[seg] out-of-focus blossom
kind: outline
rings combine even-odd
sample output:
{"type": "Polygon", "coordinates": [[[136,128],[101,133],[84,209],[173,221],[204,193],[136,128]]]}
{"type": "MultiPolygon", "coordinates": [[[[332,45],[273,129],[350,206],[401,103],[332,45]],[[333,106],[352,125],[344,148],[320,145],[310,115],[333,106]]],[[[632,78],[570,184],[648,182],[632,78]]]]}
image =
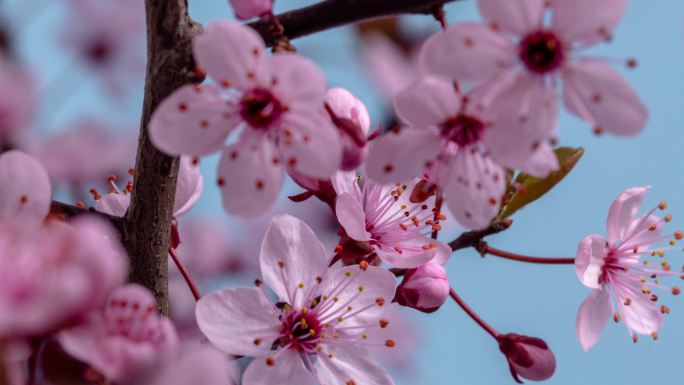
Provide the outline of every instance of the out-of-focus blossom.
{"type": "Polygon", "coordinates": [[[234,11],[236,17],[240,20],[247,20],[256,17],[260,17],[268,14],[272,12],[273,4],[273,0],[230,0],[230,3],[234,11]]]}
{"type": "Polygon", "coordinates": [[[421,78],[423,74],[416,60],[410,55],[405,53],[400,47],[387,37],[379,33],[367,34],[362,40],[361,51],[362,59],[366,69],[369,71],[370,79],[375,82],[385,98],[392,101],[396,95],[407,88],[421,78]]]}
{"type": "Polygon", "coordinates": [[[131,167],[135,162],[135,153],[137,138],[132,132],[128,135],[122,135],[120,130],[115,131],[107,127],[102,123],[95,120],[85,120],[76,123],[72,129],[66,130],[40,144],[36,152],[37,156],[45,166],[50,176],[58,182],[67,184],[75,188],[81,188],[95,182],[99,182],[109,175],[115,175],[131,167]]]}
{"type": "Polygon", "coordinates": [[[350,171],[354,170],[363,163],[367,155],[368,150],[367,145],[367,138],[370,128],[370,117],[364,104],[346,89],[342,88],[331,88],[326,93],[325,102],[333,122],[339,131],[342,148],[342,157],[341,170],[350,171]]]}
{"type": "Polygon", "coordinates": [[[410,307],[425,313],[431,313],[439,309],[444,303],[449,296],[450,286],[446,271],[442,265],[432,262],[428,262],[423,265],[413,269],[409,269],[405,274],[402,283],[398,286],[396,294],[396,299],[399,304],[410,307]]]}
{"type": "Polygon", "coordinates": [[[650,187],[629,188],[619,195],[610,208],[607,221],[607,238],[595,234],[586,237],[579,243],[575,263],[576,271],[580,280],[584,285],[593,289],[579,309],[576,322],[577,334],[584,350],[590,349],[598,340],[607,321],[612,317],[616,322],[623,320],[630,334],[636,342],[638,334],[650,335],[656,339],[663,322],[663,314],[669,313],[669,308],[665,305],[658,305],[659,298],[651,289],[667,289],[677,296],[681,292],[677,286],[669,289],[661,282],[662,277],[676,275],[665,260],[657,257],[663,257],[665,251],[674,249],[675,241],[684,237],[683,233],[678,231],[668,236],[661,234],[664,223],[672,220],[669,214],[662,218],[653,214],[658,209],[664,210],[667,205],[663,202],[643,216],[636,216],[650,187]],[[669,245],[663,248],[657,245],[669,239],[669,245]],[[649,256],[656,257],[653,263],[644,258],[649,256]]]}
{"type": "Polygon", "coordinates": [[[251,269],[250,262],[241,257],[241,253],[236,250],[236,240],[231,238],[229,228],[222,222],[215,219],[191,218],[179,225],[182,236],[181,243],[177,250],[184,259],[189,270],[200,277],[209,277],[242,272],[246,269],[251,269]]]}
{"type": "Polygon", "coordinates": [[[264,44],[260,36],[252,29],[228,21],[209,24],[206,30],[194,39],[194,54],[198,64],[216,83],[201,86],[191,85],[180,88],[162,103],[153,115],[150,125],[150,133],[153,143],[165,153],[202,156],[221,150],[217,181],[221,190],[223,205],[227,212],[242,216],[253,217],[263,213],[273,204],[282,187],[284,166],[308,177],[323,179],[328,178],[339,168],[341,156],[339,135],[321,110],[324,104],[325,81],[317,67],[307,59],[295,54],[287,53],[269,56],[264,53],[264,44]],[[236,135],[237,141],[227,146],[226,140],[236,135]]]}
{"type": "Polygon", "coordinates": [[[38,224],[45,219],[50,210],[52,189],[46,169],[34,158],[18,150],[12,150],[0,155],[0,222],[7,224],[14,222],[20,222],[30,224],[38,224]]]}
{"type": "Polygon", "coordinates": [[[436,213],[425,203],[411,203],[408,198],[409,185],[387,187],[367,181],[359,188],[360,178],[353,173],[339,171],[333,179],[333,185],[338,195],[335,209],[337,217],[347,236],[354,241],[350,242],[343,239],[340,245],[342,249],[337,253],[348,258],[350,253],[359,251],[366,255],[374,253],[384,262],[393,267],[402,268],[413,268],[424,264],[433,259],[443,263],[450,257],[451,249],[440,241],[429,238],[428,234],[440,227],[439,221],[445,219],[440,213],[436,213]]]}
{"type": "MultiPolygon", "coordinates": [[[[605,132],[621,136],[637,135],[643,128],[649,114],[635,92],[622,77],[601,59],[577,56],[578,51],[612,39],[612,32],[623,15],[628,0],[595,1],[591,0],[528,0],[524,5],[508,0],[478,0],[478,6],[486,23],[462,23],[432,37],[425,43],[421,59],[424,66],[434,73],[445,75],[456,81],[485,81],[489,86],[489,92],[478,103],[490,106],[495,112],[497,123],[507,123],[507,128],[529,142],[531,151],[533,143],[546,141],[555,127],[543,116],[556,109],[554,100],[557,86],[562,83],[563,100],[567,110],[592,125],[596,133],[605,132]],[[545,16],[547,8],[551,10],[550,18],[545,16]]],[[[633,67],[637,62],[629,59],[626,66],[633,67]]]]}
{"type": "Polygon", "coordinates": [[[69,0],[62,39],[66,48],[73,51],[82,63],[91,70],[113,96],[120,97],[126,90],[128,85],[133,83],[134,79],[142,81],[145,61],[144,45],[145,29],[145,18],[144,1],[136,0],[121,0],[114,2],[94,0],[69,0]]]}
{"type": "Polygon", "coordinates": [[[74,357],[88,364],[111,381],[123,384],[128,383],[127,380],[158,367],[162,367],[176,358],[179,350],[179,343],[176,331],[171,321],[158,315],[154,297],[149,291],[141,286],[130,284],[113,290],[108,299],[104,310],[90,313],[83,324],[60,332],[58,338],[65,351],[74,357]]]}
{"type": "Polygon", "coordinates": [[[556,361],[553,353],[543,339],[511,333],[497,337],[501,352],[506,356],[512,376],[518,383],[522,383],[519,377],[534,381],[542,381],[548,379],[554,374],[556,367],[556,361]]]}
{"type": "Polygon", "coordinates": [[[0,365],[4,365],[4,367],[0,369],[0,373],[3,373],[3,368],[8,385],[25,385],[27,382],[27,378],[24,367],[24,363],[28,360],[32,353],[30,346],[27,343],[19,341],[9,341],[0,346],[0,365]]]}
{"type": "Polygon", "coordinates": [[[176,360],[172,361],[152,372],[130,381],[128,385],[188,385],[192,384],[201,385],[237,385],[236,379],[238,370],[235,364],[228,363],[224,355],[212,347],[208,346],[204,346],[184,353],[176,360]]]}
{"type": "MultiPolygon", "coordinates": [[[[273,302],[257,280],[257,288],[230,288],[211,293],[200,300],[197,307],[197,317],[200,328],[212,343],[222,350],[232,354],[256,357],[244,373],[242,384],[247,385],[282,383],[302,385],[325,384],[392,384],[392,380],[363,347],[371,331],[365,328],[382,322],[383,306],[394,292],[394,276],[386,270],[364,264],[328,270],[330,259],[311,229],[298,219],[288,216],[276,216],[264,237],[260,257],[261,268],[265,284],[275,292],[279,299],[277,303],[273,302]]],[[[389,339],[384,343],[390,347],[394,345],[394,341],[389,339]]]]}
{"type": "Polygon", "coordinates": [[[36,108],[36,100],[34,79],[26,69],[8,59],[0,52],[0,143],[3,145],[14,145],[13,141],[30,127],[31,120],[36,108]]]}

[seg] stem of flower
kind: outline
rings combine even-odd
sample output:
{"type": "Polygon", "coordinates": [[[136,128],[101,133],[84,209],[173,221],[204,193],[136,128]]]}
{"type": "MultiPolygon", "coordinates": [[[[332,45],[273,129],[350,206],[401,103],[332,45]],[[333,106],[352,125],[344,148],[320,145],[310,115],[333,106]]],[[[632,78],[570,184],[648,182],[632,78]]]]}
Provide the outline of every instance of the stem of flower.
{"type": "Polygon", "coordinates": [[[489,334],[496,339],[500,338],[500,334],[492,327],[476,314],[463,300],[454,290],[453,288],[450,288],[450,296],[471,318],[489,334]]]}
{"type": "Polygon", "coordinates": [[[201,294],[199,290],[190,275],[188,271],[182,262],[177,254],[176,250],[172,247],[169,247],[169,252],[174,262],[187,284],[191,291],[196,301],[197,301],[201,298],[201,294]]]}
{"type": "Polygon", "coordinates": [[[541,264],[575,264],[575,258],[545,258],[535,257],[512,253],[491,247],[485,242],[481,242],[475,246],[482,255],[489,254],[502,258],[521,262],[541,264]]]}

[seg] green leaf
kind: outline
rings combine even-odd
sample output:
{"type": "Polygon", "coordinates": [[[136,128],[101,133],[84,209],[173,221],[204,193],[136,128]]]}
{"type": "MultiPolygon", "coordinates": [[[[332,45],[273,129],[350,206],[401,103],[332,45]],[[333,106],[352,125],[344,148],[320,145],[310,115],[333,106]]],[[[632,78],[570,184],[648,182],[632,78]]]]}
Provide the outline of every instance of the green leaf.
{"type": "Polygon", "coordinates": [[[501,220],[510,216],[520,209],[542,197],[567,176],[584,154],[584,148],[560,147],[555,150],[560,168],[543,178],[539,178],[523,173],[519,173],[512,184],[507,191],[504,202],[495,220],[501,220]]]}

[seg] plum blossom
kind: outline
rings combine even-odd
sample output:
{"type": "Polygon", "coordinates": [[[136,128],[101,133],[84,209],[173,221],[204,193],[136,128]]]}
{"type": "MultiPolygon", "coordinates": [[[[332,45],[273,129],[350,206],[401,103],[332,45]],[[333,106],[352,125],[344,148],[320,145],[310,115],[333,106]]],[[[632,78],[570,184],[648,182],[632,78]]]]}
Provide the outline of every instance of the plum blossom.
{"type": "Polygon", "coordinates": [[[58,340],[65,351],[74,357],[88,364],[111,381],[122,383],[158,366],[162,366],[176,358],[179,350],[179,342],[175,328],[170,320],[158,315],[155,299],[147,289],[138,285],[130,284],[116,289],[110,295],[103,310],[90,313],[84,323],[73,328],[61,331],[58,336],[58,340]]]}
{"type": "Polygon", "coordinates": [[[412,203],[408,197],[409,185],[403,185],[388,187],[367,180],[359,187],[362,178],[352,173],[338,172],[333,179],[333,185],[337,194],[335,211],[337,218],[351,242],[344,239],[340,244],[342,250],[338,250],[338,254],[348,257],[350,253],[356,250],[362,251],[363,256],[373,253],[384,262],[395,268],[415,268],[434,259],[442,264],[449,258],[451,251],[448,245],[428,237],[433,230],[441,228],[440,221],[447,219],[440,213],[435,213],[435,209],[430,209],[426,202],[412,203]]]}
{"type": "Polygon", "coordinates": [[[32,116],[35,111],[36,100],[34,79],[28,71],[19,65],[13,62],[0,53],[0,141],[4,145],[8,144],[13,145],[15,140],[29,127],[32,116]]]}
{"type": "Polygon", "coordinates": [[[272,12],[273,4],[273,0],[230,0],[230,3],[234,11],[236,17],[240,20],[248,20],[255,17],[260,17],[268,14],[272,12]]]}
{"type": "Polygon", "coordinates": [[[683,233],[678,231],[669,236],[660,234],[664,223],[670,221],[672,217],[668,214],[661,218],[653,213],[658,209],[663,210],[667,207],[664,201],[642,217],[637,214],[650,187],[634,187],[626,190],[619,195],[610,208],[607,221],[607,238],[596,234],[585,237],[579,244],[575,262],[576,271],[579,279],[584,285],[593,289],[582,304],[578,312],[576,323],[577,334],[584,350],[588,350],[598,341],[601,332],[609,318],[613,317],[616,323],[623,319],[628,331],[636,343],[639,334],[651,335],[655,339],[663,321],[663,314],[669,313],[669,307],[658,304],[659,297],[651,289],[668,289],[676,296],[681,292],[677,286],[669,289],[662,284],[659,278],[673,275],[669,264],[663,259],[650,261],[644,257],[664,257],[664,251],[674,248],[675,241],[683,238],[683,233]],[[662,248],[656,245],[669,239],[669,246],[662,248]]]}
{"type": "MultiPolygon", "coordinates": [[[[520,1],[498,0],[478,0],[479,11],[487,23],[462,23],[432,37],[425,43],[421,61],[431,72],[449,77],[454,80],[486,82],[489,87],[487,94],[479,102],[498,111],[496,119],[505,122],[523,138],[515,142],[526,141],[531,150],[534,143],[547,140],[554,127],[553,120],[546,119],[543,115],[555,114],[555,92],[561,82],[564,105],[570,112],[593,126],[595,133],[606,132],[621,136],[637,135],[644,127],[649,114],[635,92],[622,77],[601,59],[577,55],[581,50],[612,39],[612,32],[624,13],[627,0],[594,1],[590,0],[530,0],[520,1]],[[546,18],[547,7],[551,12],[551,17],[546,18]]],[[[629,59],[627,66],[634,67],[636,62],[629,59]]]]}
{"type": "MultiPolygon", "coordinates": [[[[304,385],[320,384],[325,385],[362,384],[387,385],[393,383],[387,373],[377,365],[363,346],[367,341],[372,329],[387,326],[386,320],[381,319],[385,302],[390,300],[394,292],[394,276],[386,270],[363,263],[359,265],[328,269],[330,258],[326,257],[325,249],[308,226],[294,217],[283,215],[274,218],[265,235],[260,254],[260,262],[264,281],[279,297],[275,304],[264,290],[261,281],[257,280],[257,288],[229,288],[211,293],[200,300],[196,311],[199,327],[211,342],[220,349],[231,354],[257,357],[246,370],[242,380],[243,385],[263,385],[277,383],[304,385]]],[[[387,339],[385,345],[391,347],[395,341],[387,339]]]]}
{"type": "Polygon", "coordinates": [[[209,24],[205,31],[193,40],[195,58],[198,64],[216,83],[201,85],[188,85],[177,90],[161,104],[153,115],[149,128],[152,141],[160,150],[173,155],[183,154],[202,156],[221,150],[217,181],[221,190],[223,206],[231,214],[252,217],[262,214],[273,204],[282,186],[285,167],[305,176],[322,179],[329,178],[340,166],[341,154],[339,135],[321,110],[324,102],[325,82],[321,73],[311,61],[295,54],[287,53],[269,56],[264,53],[264,44],[260,36],[250,28],[226,21],[209,24]],[[224,143],[230,137],[238,137],[229,144],[224,143]]]}
{"type": "Polygon", "coordinates": [[[557,159],[550,146],[544,142],[539,142],[535,153],[517,150],[513,144],[517,135],[515,131],[493,124],[487,112],[479,109],[470,101],[470,94],[462,95],[449,82],[428,76],[398,95],[395,101],[396,112],[410,127],[388,133],[377,140],[370,153],[366,167],[369,177],[380,183],[403,182],[415,177],[425,176],[431,182],[441,187],[446,195],[446,203],[460,224],[470,228],[480,228],[486,226],[499,211],[506,184],[504,167],[517,168],[541,176],[558,167],[557,159]],[[492,149],[501,148],[500,152],[492,149]]]}

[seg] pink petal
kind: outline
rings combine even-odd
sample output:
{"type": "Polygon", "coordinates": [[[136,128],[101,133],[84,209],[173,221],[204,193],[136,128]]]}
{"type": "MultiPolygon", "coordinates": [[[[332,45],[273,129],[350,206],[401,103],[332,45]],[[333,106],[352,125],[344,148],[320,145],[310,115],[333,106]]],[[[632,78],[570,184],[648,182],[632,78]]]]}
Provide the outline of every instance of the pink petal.
{"type": "Polygon", "coordinates": [[[149,127],[150,138],[153,144],[162,151],[171,155],[190,154],[188,155],[202,156],[215,152],[224,146],[224,142],[230,132],[240,121],[240,117],[236,107],[229,105],[221,99],[218,89],[213,86],[206,86],[186,85],[177,90],[162,102],[152,116],[149,127]]]}
{"type": "Polygon", "coordinates": [[[371,149],[366,164],[366,170],[369,177],[379,183],[385,184],[403,182],[419,176],[425,171],[428,165],[434,163],[435,159],[443,146],[442,136],[430,130],[405,128],[397,132],[391,131],[376,140],[371,149]]]}
{"type": "Polygon", "coordinates": [[[576,273],[580,281],[586,286],[595,289],[601,288],[599,281],[605,261],[605,257],[607,256],[606,239],[598,235],[591,235],[586,237],[579,243],[575,259],[575,267],[576,273]]]}
{"type": "Polygon", "coordinates": [[[280,192],[283,181],[283,169],[273,144],[271,140],[264,135],[243,135],[242,138],[236,143],[228,147],[222,152],[218,168],[218,182],[221,189],[223,207],[228,213],[245,217],[254,217],[262,214],[270,208],[280,192]]]}
{"type": "Polygon", "coordinates": [[[302,306],[305,299],[303,295],[299,295],[293,298],[295,290],[300,283],[304,285],[305,291],[317,284],[317,280],[324,277],[328,269],[329,258],[323,246],[309,226],[301,220],[289,215],[280,215],[273,217],[262,242],[259,259],[262,273],[265,283],[277,294],[280,299],[290,303],[293,307],[298,309],[302,306]]]}
{"type": "Polygon", "coordinates": [[[564,86],[563,95],[566,108],[571,112],[592,125],[597,129],[619,136],[632,136],[640,133],[643,129],[648,118],[648,110],[628,83],[618,73],[608,66],[594,61],[582,60],[568,66],[563,75],[564,86]]]}
{"type": "Polygon", "coordinates": [[[335,113],[339,117],[349,119],[357,123],[364,135],[367,135],[370,129],[370,117],[365,105],[350,92],[344,88],[336,87],[335,88],[331,88],[326,91],[325,101],[335,113]]]}
{"type": "Polygon", "coordinates": [[[652,215],[638,217],[633,220],[621,241],[625,241],[619,247],[624,250],[632,248],[638,245],[643,245],[647,244],[651,245],[663,242],[662,233],[665,224],[662,219],[656,215],[650,214],[652,215]],[[653,227],[656,230],[652,230],[653,227]]]}
{"type": "Polygon", "coordinates": [[[283,119],[282,125],[285,130],[281,133],[278,148],[287,166],[304,175],[321,179],[328,179],[340,168],[342,153],[339,134],[336,129],[326,117],[319,110],[305,109],[292,109],[283,119]]]}
{"type": "Polygon", "coordinates": [[[250,73],[256,70],[257,65],[264,55],[265,46],[260,36],[252,29],[230,21],[221,21],[208,24],[204,31],[194,38],[193,45],[194,56],[199,67],[218,83],[238,87],[244,87],[252,83],[250,73]]]}
{"type": "Polygon", "coordinates": [[[279,313],[261,290],[257,288],[228,288],[209,293],[200,299],[197,304],[196,311],[197,322],[200,329],[213,345],[225,352],[236,355],[262,357],[269,354],[272,342],[277,338],[281,325],[278,319],[279,313]],[[255,343],[256,339],[261,339],[261,343],[255,343]]]}
{"type": "Polygon", "coordinates": [[[229,375],[227,368],[229,364],[223,354],[209,346],[203,346],[192,352],[184,354],[178,361],[163,367],[152,379],[146,378],[141,381],[134,382],[128,385],[186,385],[191,384],[200,385],[234,385],[229,375]]]}
{"type": "MultiPolygon", "coordinates": [[[[373,324],[379,320],[384,311],[384,306],[378,304],[378,299],[383,299],[388,305],[394,296],[396,284],[396,277],[387,270],[379,267],[370,266],[364,271],[357,264],[333,270],[322,282],[318,291],[323,296],[335,296],[339,299],[320,314],[320,319],[324,322],[332,321],[347,311],[345,307],[350,306],[354,309],[367,309],[357,314],[345,317],[343,326],[368,325],[373,324]],[[340,291],[341,285],[346,285],[344,290],[340,291]],[[356,289],[363,286],[362,290],[356,289]]],[[[364,329],[358,329],[359,334],[364,329]]],[[[354,328],[348,331],[353,332],[354,328]]]]}
{"type": "Polygon", "coordinates": [[[621,193],[615,200],[611,206],[608,215],[607,224],[608,242],[615,243],[625,239],[629,229],[635,219],[637,214],[641,208],[646,195],[650,189],[650,185],[645,187],[636,187],[630,188],[621,193]]]}
{"type": "MultiPolygon", "coordinates": [[[[403,237],[401,240],[395,241],[393,239],[383,240],[374,248],[378,256],[382,261],[395,268],[414,268],[422,265],[432,260],[437,254],[438,248],[423,249],[423,246],[432,245],[437,246],[438,242],[431,239],[421,233],[416,231],[412,235],[403,237]]],[[[403,230],[397,230],[402,231],[402,235],[404,235],[403,230]]]]}
{"type": "Polygon", "coordinates": [[[610,296],[606,290],[600,290],[596,289],[590,293],[579,308],[576,321],[576,332],[584,351],[588,351],[598,340],[603,329],[608,320],[612,316],[610,301],[610,296]]]}
{"type": "Polygon", "coordinates": [[[322,353],[314,364],[314,369],[318,377],[326,385],[360,384],[385,385],[393,385],[394,383],[389,375],[370,355],[366,349],[352,344],[324,344],[322,353]]]}
{"type": "Polygon", "coordinates": [[[659,305],[651,301],[648,296],[643,296],[641,292],[641,287],[636,285],[631,287],[632,296],[631,294],[632,301],[630,305],[621,307],[621,311],[625,324],[631,333],[650,335],[654,332],[658,332],[662,326],[664,318],[659,305]]]}
{"type": "Polygon", "coordinates": [[[478,4],[481,15],[488,21],[493,28],[501,28],[507,32],[518,35],[523,35],[541,27],[546,0],[524,0],[520,1],[496,0],[478,0],[478,4]]]}
{"type": "Polygon", "coordinates": [[[361,54],[361,58],[364,65],[370,75],[371,79],[378,87],[386,99],[391,99],[397,94],[418,80],[421,70],[413,58],[408,56],[399,46],[383,34],[379,33],[372,33],[362,38],[361,54]]]}
{"type": "Polygon", "coordinates": [[[443,80],[433,77],[425,77],[415,84],[397,95],[394,100],[394,104],[397,115],[409,124],[417,128],[425,126],[437,126],[444,123],[451,117],[455,117],[458,113],[461,105],[461,101],[455,90],[453,85],[443,80]]]}
{"type": "Polygon", "coordinates": [[[203,180],[199,164],[195,162],[192,157],[186,156],[182,156],[181,158],[176,189],[176,194],[174,208],[174,216],[177,217],[188,211],[198,201],[203,189],[203,180]]]}
{"type": "Polygon", "coordinates": [[[340,224],[351,238],[358,241],[366,241],[370,239],[370,236],[366,229],[365,219],[366,219],[364,210],[361,202],[354,195],[347,193],[338,195],[335,207],[335,213],[340,224]]]}
{"type": "Polygon", "coordinates": [[[109,193],[98,200],[95,205],[95,209],[100,212],[108,214],[114,216],[120,217],[124,217],[130,204],[130,194],[114,193],[109,193]]]}
{"type": "Polygon", "coordinates": [[[426,41],[421,52],[421,62],[423,66],[433,73],[446,76],[451,79],[465,81],[469,80],[476,81],[484,81],[492,78],[513,64],[516,59],[515,46],[506,36],[493,30],[484,24],[474,23],[461,23],[433,36],[426,41]]]}
{"type": "Polygon", "coordinates": [[[256,17],[260,17],[266,14],[272,10],[273,4],[273,0],[230,0],[230,3],[234,11],[236,17],[240,20],[247,20],[256,17]]]}
{"type": "Polygon", "coordinates": [[[257,358],[248,366],[243,375],[242,381],[242,385],[271,385],[283,383],[297,385],[315,385],[314,379],[310,372],[305,367],[302,359],[296,351],[289,349],[281,354],[275,359],[275,363],[272,367],[266,364],[266,358],[257,358]]]}
{"type": "Polygon", "coordinates": [[[558,158],[553,148],[547,142],[542,142],[533,153],[531,157],[527,162],[525,166],[521,167],[521,171],[525,172],[533,176],[541,178],[546,177],[549,173],[558,169],[559,167],[558,158]]]}
{"type": "Polygon", "coordinates": [[[553,30],[560,34],[566,41],[575,43],[590,44],[611,39],[613,30],[622,18],[627,5],[627,0],[606,0],[599,2],[591,0],[554,0],[551,4],[553,12],[553,18],[552,20],[553,30]]]}
{"type": "Polygon", "coordinates": [[[338,195],[345,194],[351,194],[357,197],[359,201],[362,199],[362,195],[359,186],[357,182],[357,176],[355,172],[349,171],[338,171],[331,179],[332,184],[335,191],[338,195]]]}
{"type": "Polygon", "coordinates": [[[443,187],[446,195],[446,202],[450,210],[461,225],[473,229],[479,229],[487,226],[498,212],[501,204],[501,199],[505,190],[505,174],[503,169],[488,157],[482,155],[478,150],[465,148],[455,156],[451,170],[451,176],[443,187]]]}
{"type": "Polygon", "coordinates": [[[51,186],[49,178],[43,166],[32,157],[18,150],[12,150],[0,155],[0,220],[7,221],[18,219],[39,223],[49,214],[51,202],[51,186]]]}
{"type": "Polygon", "coordinates": [[[312,109],[318,109],[323,108],[326,89],[325,78],[314,62],[302,56],[292,53],[284,53],[269,57],[268,65],[271,74],[272,90],[279,100],[291,109],[299,108],[312,109]]]}
{"type": "Polygon", "coordinates": [[[434,258],[431,262],[443,265],[447,263],[453,253],[453,251],[449,245],[442,242],[437,243],[438,246],[436,250],[434,258]]]}

